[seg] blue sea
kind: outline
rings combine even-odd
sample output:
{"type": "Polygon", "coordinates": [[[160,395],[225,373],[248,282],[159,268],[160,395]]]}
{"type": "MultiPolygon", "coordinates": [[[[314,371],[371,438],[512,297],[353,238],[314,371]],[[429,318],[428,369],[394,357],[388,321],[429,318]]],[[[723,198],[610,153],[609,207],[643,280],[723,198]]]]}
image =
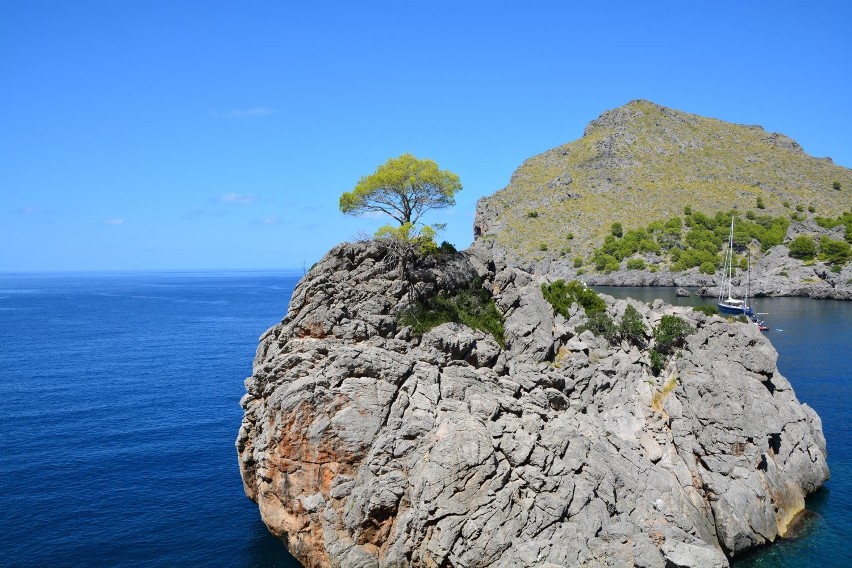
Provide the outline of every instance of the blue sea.
{"type": "MultiPolygon", "coordinates": [[[[259,334],[282,318],[300,272],[170,272],[162,273],[0,274],[0,566],[195,566],[294,567],[299,566],[262,524],[256,507],[243,494],[234,445],[242,414],[239,405],[259,334]]],[[[772,330],[767,333],[780,353],[779,367],[793,384],[800,399],[812,405],[823,418],[833,479],[807,503],[815,514],[806,522],[799,538],[765,548],[735,563],[737,567],[852,566],[852,413],[845,406],[852,392],[852,303],[798,299],[757,299],[757,310],[766,312],[772,330]]],[[[630,295],[674,300],[673,292],[665,289],[630,289],[630,295]]],[[[626,290],[600,289],[616,295],[626,290]]],[[[683,302],[706,302],[690,297],[683,302]]]]}

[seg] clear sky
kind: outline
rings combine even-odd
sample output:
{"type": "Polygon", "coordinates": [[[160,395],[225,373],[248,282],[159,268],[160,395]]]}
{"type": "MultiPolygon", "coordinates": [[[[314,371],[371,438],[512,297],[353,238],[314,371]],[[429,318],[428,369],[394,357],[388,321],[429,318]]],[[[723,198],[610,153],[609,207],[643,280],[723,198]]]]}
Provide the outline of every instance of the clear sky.
{"type": "Polygon", "coordinates": [[[369,2],[77,0],[3,2],[0,18],[0,271],[300,268],[317,260],[334,244],[374,230],[384,221],[344,217],[337,208],[339,196],[386,159],[409,151],[457,173],[465,186],[454,207],[426,220],[448,222],[444,237],[462,249],[471,242],[475,200],[504,187],[523,159],[579,137],[587,123],[606,110],[640,98],[685,111],[782,132],[796,139],[810,153],[852,167],[852,2],[473,2],[369,2]]]}

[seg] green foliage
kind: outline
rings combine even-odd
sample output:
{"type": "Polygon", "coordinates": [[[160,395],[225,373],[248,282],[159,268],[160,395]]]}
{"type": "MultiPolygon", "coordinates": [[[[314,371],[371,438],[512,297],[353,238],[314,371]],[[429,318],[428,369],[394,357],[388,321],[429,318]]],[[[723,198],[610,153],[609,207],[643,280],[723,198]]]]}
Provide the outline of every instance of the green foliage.
{"type": "Polygon", "coordinates": [[[830,269],[832,273],[840,273],[842,269],[842,266],[838,264],[834,264],[830,269]]]}
{"type": "Polygon", "coordinates": [[[583,258],[578,256],[573,259],[573,264],[574,268],[579,268],[583,266],[583,258]]]}
{"type": "Polygon", "coordinates": [[[627,269],[636,270],[641,270],[645,268],[645,263],[643,259],[639,258],[632,258],[627,260],[626,267],[627,269]]]}
{"type": "Polygon", "coordinates": [[[803,205],[799,204],[797,204],[795,208],[797,212],[804,212],[805,209],[803,205]]]}
{"type": "Polygon", "coordinates": [[[720,314],[719,313],[718,307],[713,305],[705,305],[701,306],[693,306],[692,310],[700,312],[708,316],[716,315],[720,314]]]}
{"type": "Polygon", "coordinates": [[[452,255],[457,253],[457,250],[455,246],[447,241],[443,241],[440,245],[437,250],[438,254],[447,255],[452,255]]]}
{"type": "Polygon", "coordinates": [[[610,343],[615,343],[619,337],[619,329],[608,315],[604,312],[587,313],[587,323],[577,328],[577,332],[581,333],[586,330],[590,331],[597,336],[602,336],[610,343]]]}
{"type": "Polygon", "coordinates": [[[616,222],[612,224],[611,229],[611,234],[617,238],[621,238],[623,235],[623,229],[621,223],[616,222]]]}
{"type": "Polygon", "coordinates": [[[663,355],[670,355],[676,347],[681,347],[686,336],[695,331],[686,321],[679,317],[674,315],[664,315],[659,324],[653,329],[653,335],[655,342],[655,349],[663,355]]]}
{"type": "Polygon", "coordinates": [[[503,320],[490,293],[482,285],[480,279],[474,279],[464,288],[458,290],[451,294],[440,294],[415,303],[400,313],[398,320],[400,324],[412,326],[414,334],[420,335],[443,323],[456,322],[491,334],[500,345],[504,347],[504,329],[503,320]]]}
{"type": "Polygon", "coordinates": [[[527,213],[527,217],[530,218],[536,218],[540,215],[539,214],[537,211],[533,210],[527,213]]]}
{"type": "Polygon", "coordinates": [[[716,262],[710,261],[706,261],[701,263],[699,270],[701,273],[710,275],[715,274],[716,270],[716,262]]]}
{"type": "Polygon", "coordinates": [[[808,208],[808,211],[811,213],[815,213],[816,211],[816,207],[812,205],[811,204],[808,208]]]}
{"type": "Polygon", "coordinates": [[[607,254],[596,254],[593,258],[597,271],[608,273],[619,269],[619,263],[617,259],[611,255],[607,254]]]}
{"type": "Polygon", "coordinates": [[[689,206],[685,206],[683,210],[685,216],[688,216],[692,214],[692,208],[689,206]]]}
{"type": "Polygon", "coordinates": [[[434,239],[437,230],[430,226],[422,226],[418,231],[413,223],[409,222],[399,226],[385,225],[379,228],[375,235],[377,239],[383,240],[397,248],[406,248],[416,255],[420,256],[437,253],[439,249],[434,239]]]}
{"type": "Polygon", "coordinates": [[[818,217],[813,218],[819,226],[823,228],[830,229],[841,225],[845,227],[845,240],[850,243],[852,243],[852,210],[851,210],[840,215],[836,218],[818,217]]]}
{"type": "Polygon", "coordinates": [[[746,218],[749,220],[754,220],[756,219],[756,215],[754,211],[750,210],[746,212],[746,218]]]}
{"type": "Polygon", "coordinates": [[[802,260],[808,260],[813,259],[816,253],[816,243],[812,237],[805,235],[800,235],[789,243],[788,247],[789,251],[789,256],[802,260]]]}
{"type": "Polygon", "coordinates": [[[852,256],[852,248],[849,243],[831,239],[824,235],[820,238],[819,251],[819,259],[833,265],[844,265],[852,256]]]}
{"type": "Polygon", "coordinates": [[[547,251],[548,249],[548,245],[545,243],[540,243],[539,247],[539,251],[547,251]]]}
{"type": "Polygon", "coordinates": [[[573,232],[570,232],[566,234],[565,237],[567,240],[572,240],[574,239],[574,235],[573,232]]]}
{"type": "Polygon", "coordinates": [[[541,289],[544,297],[551,305],[556,313],[560,314],[567,319],[570,315],[570,307],[575,302],[583,307],[587,315],[597,312],[605,312],[606,305],[603,299],[595,292],[576,280],[567,283],[560,279],[548,284],[542,284],[541,289]]]}
{"type": "Polygon", "coordinates": [[[838,181],[833,181],[832,186],[833,189],[838,191],[841,190],[841,183],[838,181]]]}
{"type": "Polygon", "coordinates": [[[666,357],[655,349],[650,350],[650,361],[652,374],[658,377],[665,364],[666,357]]]}
{"type": "Polygon", "coordinates": [[[386,214],[398,221],[401,226],[409,223],[416,224],[422,214],[429,210],[448,207],[455,204],[454,195],[463,188],[458,176],[450,171],[440,170],[433,160],[421,160],[407,153],[396,158],[392,158],[378,167],[374,173],[360,179],[353,191],[343,193],[339,202],[340,211],[345,214],[358,215],[377,212],[386,214]]]}
{"type": "Polygon", "coordinates": [[[622,317],[619,327],[619,331],[620,337],[637,346],[644,346],[646,329],[645,328],[644,319],[638,311],[633,305],[628,304],[622,317]]]}
{"type": "Polygon", "coordinates": [[[756,202],[756,207],[759,209],[765,209],[766,207],[764,201],[762,197],[758,196],[756,202]]]}
{"type": "MultiPolygon", "coordinates": [[[[618,269],[620,261],[639,253],[653,253],[669,256],[672,270],[679,271],[695,268],[706,274],[714,274],[721,263],[721,252],[728,241],[731,212],[718,212],[711,216],[691,209],[684,222],[676,216],[666,221],[654,221],[642,229],[632,229],[625,232],[620,239],[611,234],[606,236],[602,245],[593,252],[591,259],[598,271],[607,273],[618,269]]],[[[756,240],[764,251],[783,242],[790,221],[784,218],[760,215],[748,212],[745,219],[740,219],[735,223],[734,242],[741,251],[756,240]]]]}

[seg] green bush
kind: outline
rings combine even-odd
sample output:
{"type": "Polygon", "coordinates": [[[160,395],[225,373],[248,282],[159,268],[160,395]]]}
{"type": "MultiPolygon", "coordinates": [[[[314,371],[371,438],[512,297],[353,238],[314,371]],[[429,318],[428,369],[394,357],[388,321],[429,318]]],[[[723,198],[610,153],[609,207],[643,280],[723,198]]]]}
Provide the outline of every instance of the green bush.
{"type": "Polygon", "coordinates": [[[573,260],[573,264],[574,268],[579,268],[583,266],[583,258],[581,257],[575,257],[573,260]]]}
{"type": "Polygon", "coordinates": [[[654,376],[658,376],[662,370],[665,364],[666,359],[664,355],[657,351],[652,349],[650,352],[650,358],[651,370],[654,376]]]}
{"type": "Polygon", "coordinates": [[[843,225],[845,228],[845,240],[850,243],[852,243],[852,209],[850,211],[842,214],[836,218],[816,217],[814,219],[820,227],[828,229],[843,225]]]}
{"type": "Polygon", "coordinates": [[[788,200],[784,200],[782,203],[783,207],[788,208],[790,207],[790,202],[788,200]]]}
{"type": "Polygon", "coordinates": [[[812,237],[804,235],[800,235],[789,243],[788,248],[790,257],[802,260],[808,260],[813,259],[816,253],[816,245],[812,237]]]}
{"type": "Polygon", "coordinates": [[[414,303],[401,312],[398,318],[399,324],[411,326],[415,335],[421,335],[441,324],[451,322],[460,323],[491,334],[500,345],[504,347],[504,330],[503,319],[492,296],[479,279],[474,279],[464,288],[458,290],[451,294],[440,294],[414,303]]]}
{"type": "Polygon", "coordinates": [[[750,220],[754,220],[756,219],[756,215],[754,211],[749,210],[749,211],[746,212],[746,218],[750,220]]]}
{"type": "Polygon", "coordinates": [[[622,317],[619,327],[620,337],[633,344],[640,347],[644,345],[646,329],[644,323],[644,319],[638,311],[633,305],[628,304],[622,317]]]}
{"type": "Polygon", "coordinates": [[[447,241],[442,241],[436,252],[441,255],[452,255],[457,253],[457,250],[455,246],[447,241]]]}
{"type": "Polygon", "coordinates": [[[573,232],[570,232],[564,237],[568,240],[572,240],[574,239],[574,235],[573,232]]]}
{"type": "Polygon", "coordinates": [[[713,305],[705,305],[701,306],[695,306],[691,309],[700,312],[708,316],[717,315],[720,313],[718,307],[713,305]]]}
{"type": "Polygon", "coordinates": [[[759,209],[765,209],[765,204],[762,197],[757,197],[756,203],[756,207],[759,209]]]}
{"type": "Polygon", "coordinates": [[[797,204],[795,208],[797,212],[804,212],[805,209],[803,205],[799,204],[797,204]]]}
{"type": "Polygon", "coordinates": [[[712,261],[706,261],[701,263],[699,270],[702,273],[710,275],[715,274],[716,270],[716,263],[712,261]]]}
{"type": "Polygon", "coordinates": [[[548,245],[545,243],[540,243],[539,247],[539,251],[547,251],[548,249],[548,245]]]}
{"type": "Polygon", "coordinates": [[[619,337],[619,329],[608,315],[604,312],[594,312],[587,315],[587,323],[577,328],[577,332],[581,333],[586,330],[590,331],[597,336],[602,336],[610,343],[615,343],[619,337]]]}
{"type": "Polygon", "coordinates": [[[542,284],[541,288],[543,296],[551,305],[556,313],[560,314],[567,319],[570,315],[570,307],[575,302],[583,307],[587,315],[597,312],[605,312],[606,304],[600,296],[592,290],[587,288],[581,282],[573,281],[567,283],[560,279],[548,284],[542,284]]]}
{"type": "Polygon", "coordinates": [[[816,211],[816,207],[812,205],[808,207],[808,211],[811,213],[815,213],[816,211]]]}
{"type": "Polygon", "coordinates": [[[619,270],[619,261],[611,255],[605,254],[600,254],[595,256],[595,266],[598,271],[607,273],[619,270]]]}
{"type": "Polygon", "coordinates": [[[690,216],[692,213],[692,209],[690,206],[686,206],[683,211],[685,216],[690,216]]]}
{"type": "Polygon", "coordinates": [[[834,181],[832,184],[832,188],[837,191],[841,190],[841,185],[839,181],[834,181]]]}
{"type": "Polygon", "coordinates": [[[692,327],[683,319],[674,315],[664,315],[659,323],[654,329],[653,334],[655,342],[655,349],[665,355],[671,354],[675,348],[681,347],[686,336],[694,331],[692,327]]]}
{"type": "Polygon", "coordinates": [[[841,265],[847,262],[852,256],[852,247],[846,242],[831,239],[824,235],[820,238],[819,253],[819,259],[834,265],[841,265]]]}
{"type": "Polygon", "coordinates": [[[617,238],[621,238],[623,235],[623,229],[621,223],[616,222],[612,224],[611,229],[611,234],[617,238]]]}
{"type": "Polygon", "coordinates": [[[627,269],[636,270],[641,270],[645,268],[645,263],[643,259],[639,258],[632,258],[627,260],[626,267],[627,269]]]}
{"type": "Polygon", "coordinates": [[[530,218],[536,218],[540,215],[539,214],[537,211],[533,210],[527,213],[527,217],[530,218]]]}

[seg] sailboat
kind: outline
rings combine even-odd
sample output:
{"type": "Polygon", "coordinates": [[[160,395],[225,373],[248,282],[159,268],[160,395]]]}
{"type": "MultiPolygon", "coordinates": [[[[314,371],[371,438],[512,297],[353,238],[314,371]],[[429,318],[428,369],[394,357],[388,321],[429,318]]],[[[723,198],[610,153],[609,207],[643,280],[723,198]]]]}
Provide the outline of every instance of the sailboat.
{"type": "Polygon", "coordinates": [[[734,314],[739,315],[754,316],[754,310],[747,304],[748,295],[744,301],[733,297],[733,287],[732,283],[733,271],[733,247],[734,225],[734,216],[732,216],[729,244],[726,254],[723,270],[724,280],[720,288],[718,306],[719,311],[724,314],[734,314]]]}

